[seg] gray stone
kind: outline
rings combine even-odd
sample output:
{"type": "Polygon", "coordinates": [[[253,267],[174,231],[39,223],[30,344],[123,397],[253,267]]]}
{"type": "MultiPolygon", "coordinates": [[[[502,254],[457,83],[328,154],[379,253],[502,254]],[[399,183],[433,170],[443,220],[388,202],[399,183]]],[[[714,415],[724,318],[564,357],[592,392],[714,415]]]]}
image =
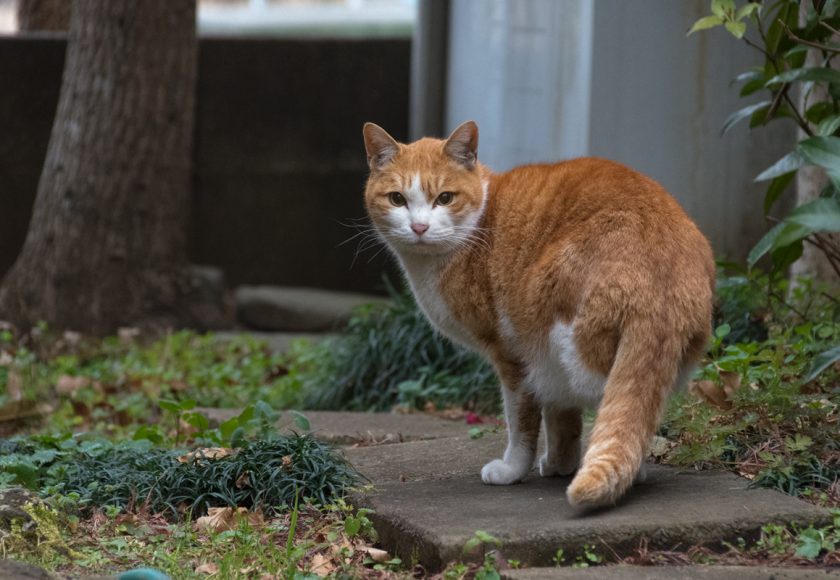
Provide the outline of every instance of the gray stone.
{"type": "Polygon", "coordinates": [[[32,502],[41,502],[40,498],[32,492],[24,488],[18,487],[11,487],[13,488],[0,489],[0,526],[7,529],[11,521],[15,519],[23,520],[25,523],[32,523],[32,518],[23,508],[25,504],[32,502]]]}
{"type": "Polygon", "coordinates": [[[507,580],[628,580],[731,580],[735,577],[739,580],[827,580],[840,577],[840,569],[810,568],[795,568],[731,566],[677,566],[647,567],[618,565],[620,566],[602,566],[580,569],[565,567],[522,569],[506,571],[501,576],[507,580]]]}
{"type": "Polygon", "coordinates": [[[0,559],[0,579],[7,580],[51,580],[55,577],[39,567],[9,559],[0,559]]]}
{"type": "Polygon", "coordinates": [[[506,439],[503,434],[486,434],[478,439],[472,439],[465,435],[468,428],[462,424],[458,437],[452,437],[444,440],[432,439],[413,441],[397,445],[353,448],[345,449],[344,454],[354,466],[375,484],[440,480],[476,476],[489,458],[500,457],[504,451],[506,439]]]}
{"type": "MultiPolygon", "coordinates": [[[[488,486],[481,483],[478,473],[451,479],[381,484],[373,491],[357,495],[352,501],[375,510],[374,521],[383,547],[408,562],[420,562],[430,570],[437,570],[450,561],[464,558],[463,545],[478,530],[483,530],[501,539],[503,555],[533,566],[550,565],[557,549],[562,547],[570,559],[581,552],[584,544],[593,544],[600,553],[630,554],[637,548],[641,537],[648,538],[650,548],[670,549],[698,544],[715,545],[741,537],[754,537],[765,523],[807,523],[828,521],[827,511],[778,492],[764,489],[748,489],[748,482],[729,473],[681,471],[673,468],[650,465],[647,482],[636,485],[618,505],[610,509],[586,513],[579,512],[566,503],[564,492],[571,478],[542,478],[532,475],[522,484],[510,486],[488,486]]],[[[438,469],[446,474],[454,468],[441,465],[438,469]]],[[[490,460],[495,454],[489,453],[480,460],[490,460]]],[[[452,440],[441,440],[438,444],[449,445],[452,440]]]]}
{"type": "Polygon", "coordinates": [[[181,307],[192,324],[200,330],[217,330],[234,327],[235,319],[233,305],[227,303],[225,276],[221,269],[209,266],[189,265],[189,285],[182,299],[181,307]]]}
{"type": "Polygon", "coordinates": [[[353,309],[361,305],[384,301],[381,297],[368,295],[310,288],[292,288],[268,286],[241,286],[235,292],[237,313],[241,322],[255,328],[265,330],[314,332],[334,330],[347,322],[352,314],[353,309]]]}
{"type": "MultiPolygon", "coordinates": [[[[469,428],[464,422],[443,419],[424,414],[369,413],[359,412],[305,411],[303,413],[309,421],[312,432],[320,439],[338,445],[378,445],[457,436],[466,434],[469,428]]],[[[238,414],[241,410],[235,409],[198,408],[195,410],[206,415],[212,424],[217,424],[238,414]]],[[[295,424],[293,415],[287,411],[283,411],[277,426],[282,430],[301,431],[295,424]]]]}

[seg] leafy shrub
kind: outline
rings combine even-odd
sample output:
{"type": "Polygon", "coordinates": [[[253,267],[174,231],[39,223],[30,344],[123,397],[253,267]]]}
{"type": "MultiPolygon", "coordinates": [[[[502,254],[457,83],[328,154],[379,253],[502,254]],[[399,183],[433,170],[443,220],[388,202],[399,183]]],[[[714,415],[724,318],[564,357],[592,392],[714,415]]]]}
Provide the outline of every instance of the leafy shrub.
{"type": "Polygon", "coordinates": [[[789,212],[758,242],[747,259],[752,267],[764,256],[769,254],[776,272],[782,272],[803,254],[803,243],[810,243],[821,250],[840,278],[840,249],[825,233],[840,232],[840,88],[840,70],[833,68],[833,61],[840,52],[840,47],[834,39],[840,6],[837,2],[823,0],[804,3],[799,0],[780,0],[770,3],[747,2],[738,7],[735,0],[711,0],[711,13],[696,22],[689,33],[721,26],[765,56],[764,65],[746,71],[735,79],[742,84],[739,95],[746,97],[759,93],[766,94],[767,99],[749,105],[731,115],[724,124],[724,133],[740,121],[749,119],[750,128],[762,126],[780,118],[795,122],[804,135],[793,150],[756,177],[757,181],[769,181],[763,211],[769,213],[803,166],[813,166],[824,169],[830,181],[819,198],[805,203],[789,212]],[[795,102],[797,89],[809,97],[802,103],[795,102]],[[819,58],[816,66],[805,59],[809,51],[819,58]],[[805,10],[804,24],[800,24],[800,4],[805,10]],[[821,91],[825,97],[812,98],[821,91]]]}
{"type": "Polygon", "coordinates": [[[499,407],[498,383],[492,368],[479,357],[455,345],[435,332],[428,323],[409,293],[391,290],[391,304],[369,306],[359,309],[342,335],[298,352],[290,364],[294,369],[287,380],[299,382],[294,388],[303,392],[306,409],[386,410],[398,404],[421,408],[428,401],[440,406],[465,405],[482,411],[495,412],[499,407]]]}

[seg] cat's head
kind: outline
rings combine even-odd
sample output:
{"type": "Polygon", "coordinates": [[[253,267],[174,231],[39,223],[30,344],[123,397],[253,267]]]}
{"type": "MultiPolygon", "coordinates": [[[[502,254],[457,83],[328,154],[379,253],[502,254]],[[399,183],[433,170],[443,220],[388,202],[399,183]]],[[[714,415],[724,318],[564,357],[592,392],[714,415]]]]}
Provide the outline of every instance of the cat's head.
{"type": "Polygon", "coordinates": [[[478,128],[474,122],[468,121],[461,125],[445,140],[426,138],[407,145],[399,143],[380,127],[371,123],[365,124],[363,131],[370,173],[365,192],[365,200],[368,213],[382,238],[398,253],[432,254],[445,254],[469,244],[474,244],[478,238],[477,225],[483,211],[487,193],[486,169],[477,162],[478,128]]]}

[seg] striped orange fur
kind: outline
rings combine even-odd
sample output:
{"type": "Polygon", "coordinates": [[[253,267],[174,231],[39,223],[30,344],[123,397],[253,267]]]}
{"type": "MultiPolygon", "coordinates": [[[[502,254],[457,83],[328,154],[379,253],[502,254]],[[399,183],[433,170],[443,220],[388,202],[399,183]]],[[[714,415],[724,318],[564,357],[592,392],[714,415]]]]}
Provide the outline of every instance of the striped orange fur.
{"type": "Polygon", "coordinates": [[[676,202],[658,183],[618,163],[592,158],[519,167],[505,173],[495,174],[477,161],[478,128],[467,121],[446,140],[425,138],[409,145],[398,143],[376,124],[364,125],[364,140],[371,170],[365,193],[366,206],[376,230],[400,262],[419,305],[436,328],[455,341],[484,354],[495,367],[502,383],[509,443],[504,457],[488,463],[481,472],[485,484],[510,484],[521,480],[533,467],[541,423],[546,435],[545,453],[538,463],[543,476],[576,474],[566,493],[571,505],[591,507],[613,504],[628,490],[641,468],[668,393],[701,357],[709,337],[715,269],[709,243],[676,202]],[[587,450],[581,459],[581,408],[598,405],[598,413],[587,450]]]}

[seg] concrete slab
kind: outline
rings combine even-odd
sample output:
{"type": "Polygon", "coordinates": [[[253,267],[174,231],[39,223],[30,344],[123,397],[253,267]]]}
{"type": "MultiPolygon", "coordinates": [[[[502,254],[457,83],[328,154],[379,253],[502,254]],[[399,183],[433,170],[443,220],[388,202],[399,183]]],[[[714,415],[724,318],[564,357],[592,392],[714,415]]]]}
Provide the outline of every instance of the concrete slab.
{"type": "MultiPolygon", "coordinates": [[[[448,420],[425,414],[408,414],[320,411],[302,411],[309,420],[312,432],[320,439],[338,445],[376,445],[462,436],[468,432],[469,426],[463,421],[448,420]]],[[[212,424],[221,422],[240,413],[240,409],[195,408],[209,418],[212,424]]],[[[278,425],[281,430],[300,430],[295,426],[293,415],[288,412],[282,412],[278,425]]]]}
{"type": "MultiPolygon", "coordinates": [[[[571,478],[542,478],[532,475],[522,484],[511,486],[488,486],[481,483],[478,473],[449,479],[379,484],[374,491],[354,497],[355,504],[375,509],[374,521],[383,547],[408,562],[420,562],[430,570],[437,570],[450,561],[464,558],[462,551],[465,542],[478,530],[485,530],[503,541],[502,554],[531,566],[550,565],[557,549],[561,547],[571,559],[587,544],[594,544],[596,551],[606,554],[629,554],[637,548],[640,538],[646,537],[653,548],[671,549],[699,544],[719,545],[723,541],[754,537],[765,523],[803,523],[828,521],[828,513],[823,509],[771,490],[749,489],[747,481],[727,473],[683,471],[651,464],[647,482],[637,485],[619,505],[611,509],[585,514],[578,512],[566,503],[564,492],[571,478]]],[[[437,443],[448,446],[454,440],[444,440],[437,443]]],[[[496,454],[488,453],[481,460],[491,459],[496,454]]],[[[466,463],[475,459],[467,455],[462,459],[466,463]]],[[[397,453],[402,446],[387,451],[397,453]]]]}
{"type": "Polygon", "coordinates": [[[462,436],[449,438],[444,441],[436,440],[419,440],[396,445],[350,448],[344,450],[345,455],[358,471],[362,473],[375,484],[440,480],[477,475],[489,458],[499,457],[503,454],[506,442],[505,434],[486,434],[478,439],[471,439],[467,436],[465,427],[461,432],[462,436]]]}
{"type": "Polygon", "coordinates": [[[506,571],[501,574],[505,580],[671,580],[731,580],[735,578],[739,580],[828,580],[840,577],[840,569],[814,568],[795,568],[728,566],[691,566],[657,567],[621,566],[603,566],[581,569],[575,569],[567,567],[539,568],[506,571]]]}

